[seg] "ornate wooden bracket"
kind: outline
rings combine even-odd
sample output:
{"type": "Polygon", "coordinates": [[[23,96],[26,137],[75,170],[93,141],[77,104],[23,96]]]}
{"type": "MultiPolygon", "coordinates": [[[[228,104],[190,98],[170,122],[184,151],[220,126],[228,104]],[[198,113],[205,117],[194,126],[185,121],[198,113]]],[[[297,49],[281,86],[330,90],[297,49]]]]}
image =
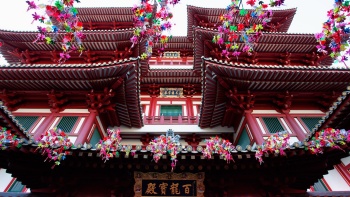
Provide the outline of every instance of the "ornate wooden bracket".
{"type": "Polygon", "coordinates": [[[92,63],[96,61],[97,59],[98,61],[98,57],[97,57],[95,52],[91,52],[89,49],[85,51],[84,54],[85,55],[84,59],[86,63],[92,63]]]}
{"type": "Polygon", "coordinates": [[[126,47],[125,48],[123,51],[119,51],[117,48],[114,52],[114,59],[115,61],[122,60],[130,58],[133,52],[131,49],[132,48],[126,47]]]}
{"type": "Polygon", "coordinates": [[[193,134],[188,136],[185,138],[185,142],[189,143],[187,144],[193,147],[194,146],[198,146],[201,141],[201,140],[200,136],[199,136],[194,133],[193,134]]]}
{"type": "Polygon", "coordinates": [[[305,55],[305,59],[303,61],[306,65],[317,66],[319,65],[321,61],[327,57],[328,56],[323,53],[312,52],[311,54],[307,54],[305,55]]]}
{"type": "Polygon", "coordinates": [[[292,101],[293,95],[291,94],[287,91],[283,94],[279,94],[278,93],[277,98],[274,99],[273,102],[274,103],[277,105],[280,110],[285,111],[289,111],[292,104],[292,101]]]}
{"type": "Polygon", "coordinates": [[[56,91],[52,89],[47,95],[49,99],[49,101],[48,102],[51,109],[51,112],[57,113],[62,111],[64,109],[62,108],[68,101],[68,99],[64,98],[64,94],[63,93],[59,93],[55,92],[56,91]]]}
{"type": "Polygon", "coordinates": [[[281,54],[279,59],[276,60],[283,65],[290,65],[291,63],[291,55],[293,55],[289,52],[285,52],[287,53],[281,54]]]}
{"type": "Polygon", "coordinates": [[[115,104],[111,102],[112,97],[116,96],[112,89],[108,89],[106,86],[103,93],[95,93],[94,90],[90,90],[92,91],[88,94],[87,95],[87,103],[89,108],[93,110],[96,110],[101,113],[108,111],[114,111],[115,104]]]}
{"type": "Polygon", "coordinates": [[[154,136],[149,134],[149,133],[144,134],[146,135],[142,135],[140,140],[144,146],[150,145],[149,144],[154,137],[154,136]]]}
{"type": "Polygon", "coordinates": [[[184,85],[183,87],[183,91],[185,96],[190,97],[196,93],[194,85],[186,84],[188,85],[184,85]]]}
{"type": "Polygon", "coordinates": [[[160,92],[160,87],[159,85],[151,84],[153,85],[149,85],[148,92],[149,93],[151,97],[155,97],[159,96],[160,92]]]}
{"type": "Polygon", "coordinates": [[[34,61],[39,59],[38,57],[34,57],[32,56],[36,54],[34,52],[30,52],[28,49],[24,51],[21,51],[17,48],[12,51],[6,51],[10,54],[15,57],[19,58],[20,62],[24,64],[30,64],[34,62],[34,61]]]}
{"type": "Polygon", "coordinates": [[[333,91],[332,92],[327,94],[323,94],[318,100],[317,98],[317,103],[320,104],[321,108],[321,111],[326,112],[330,109],[328,108],[331,107],[334,101],[338,98],[337,94],[333,91]]]}
{"type": "MultiPolygon", "coordinates": [[[[255,52],[252,52],[250,56],[244,57],[243,60],[250,64],[256,64],[260,61],[259,60],[257,57],[258,53],[254,51],[255,52]]],[[[234,57],[233,57],[231,58],[236,58],[234,57]]]]}
{"type": "Polygon", "coordinates": [[[5,89],[4,88],[2,92],[0,92],[0,99],[8,109],[10,111],[14,111],[18,109],[19,107],[19,105],[22,101],[22,99],[17,96],[15,92],[10,93],[5,89]]]}
{"type": "Polygon", "coordinates": [[[50,52],[51,56],[51,60],[55,63],[59,62],[60,57],[59,56],[59,52],[55,50],[51,51],[50,52]]]}
{"type": "Polygon", "coordinates": [[[246,110],[251,110],[254,105],[255,99],[255,95],[251,94],[249,90],[248,89],[247,93],[238,93],[237,88],[235,87],[231,90],[232,89],[229,90],[225,93],[227,98],[229,98],[226,111],[231,111],[233,110],[238,112],[242,112],[246,110]]]}

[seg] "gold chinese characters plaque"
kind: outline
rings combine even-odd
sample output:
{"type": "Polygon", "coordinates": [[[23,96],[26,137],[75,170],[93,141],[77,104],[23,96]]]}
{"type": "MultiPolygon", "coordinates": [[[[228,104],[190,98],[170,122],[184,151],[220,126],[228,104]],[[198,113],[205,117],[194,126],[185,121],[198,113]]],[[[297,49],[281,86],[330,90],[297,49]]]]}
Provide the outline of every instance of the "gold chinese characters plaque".
{"type": "Polygon", "coordinates": [[[134,186],[135,197],[153,197],[162,196],[193,197],[204,197],[205,186],[203,182],[206,175],[203,172],[199,173],[162,173],[152,172],[146,173],[138,172],[134,172],[135,185],[134,186]]]}

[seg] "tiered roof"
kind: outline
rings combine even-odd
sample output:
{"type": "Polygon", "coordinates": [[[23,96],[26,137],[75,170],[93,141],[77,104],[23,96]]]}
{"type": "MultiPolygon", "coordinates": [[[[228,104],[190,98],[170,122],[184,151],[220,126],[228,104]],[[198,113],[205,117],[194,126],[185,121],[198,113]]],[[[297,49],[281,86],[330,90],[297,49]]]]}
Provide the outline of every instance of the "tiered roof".
{"type": "Polygon", "coordinates": [[[327,96],[332,95],[332,91],[338,94],[349,84],[350,71],[345,68],[332,68],[325,66],[321,67],[305,66],[279,66],[236,64],[232,64],[225,63],[215,60],[204,58],[202,62],[205,71],[203,79],[203,99],[200,123],[200,127],[231,126],[242,112],[239,107],[229,110],[227,105],[230,101],[229,96],[245,97],[241,102],[234,101],[235,105],[244,104],[242,105],[250,104],[251,110],[253,106],[257,107],[262,106],[279,109],[279,106],[275,105],[273,101],[277,101],[279,96],[282,98],[289,95],[293,95],[292,106],[297,106],[301,103],[303,107],[310,106],[323,109],[320,101],[324,100],[330,105],[334,99],[327,100],[327,96]]]}
{"type": "Polygon", "coordinates": [[[110,102],[116,104],[114,110],[105,110],[101,115],[102,117],[106,116],[103,120],[112,120],[112,122],[105,122],[109,125],[122,125],[139,128],[143,126],[141,115],[139,96],[139,74],[138,59],[127,59],[129,60],[118,62],[112,62],[100,64],[65,64],[61,65],[43,64],[31,64],[11,65],[3,66],[0,70],[0,85],[3,89],[0,95],[0,99],[9,98],[18,98],[18,102],[9,107],[15,109],[18,105],[30,107],[49,108],[48,99],[48,94],[53,91],[58,94],[62,94],[67,101],[62,107],[67,108],[71,107],[76,108],[89,108],[87,101],[90,93],[105,95],[109,90],[115,95],[110,98],[110,102]]]}

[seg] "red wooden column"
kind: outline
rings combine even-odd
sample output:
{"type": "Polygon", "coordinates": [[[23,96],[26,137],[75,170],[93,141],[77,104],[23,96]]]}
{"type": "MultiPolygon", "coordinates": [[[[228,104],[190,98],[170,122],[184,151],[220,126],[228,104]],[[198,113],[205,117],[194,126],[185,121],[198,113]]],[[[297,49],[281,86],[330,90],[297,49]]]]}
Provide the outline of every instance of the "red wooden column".
{"type": "Polygon", "coordinates": [[[245,110],[245,115],[246,121],[249,127],[254,139],[253,139],[258,145],[262,145],[264,141],[261,130],[257,124],[257,123],[252,115],[252,111],[254,110],[245,110]]]}
{"type": "Polygon", "coordinates": [[[289,124],[291,126],[292,132],[296,134],[299,141],[300,139],[300,141],[304,140],[306,135],[299,126],[294,119],[289,113],[289,111],[286,111],[284,110],[282,111],[285,115],[286,120],[289,124]]]}
{"type": "Polygon", "coordinates": [[[88,136],[95,121],[97,115],[97,111],[95,110],[89,110],[90,113],[86,120],[84,121],[83,126],[80,131],[78,136],[75,142],[75,144],[83,144],[85,143],[88,136]]]}
{"type": "Polygon", "coordinates": [[[193,106],[192,97],[188,97],[190,96],[186,97],[186,103],[187,113],[188,117],[190,117],[194,116],[193,111],[193,106]]]}
{"type": "Polygon", "coordinates": [[[56,113],[52,113],[47,117],[45,119],[37,130],[34,134],[33,137],[35,141],[38,140],[42,133],[46,132],[56,117],[57,115],[56,113]]]}
{"type": "Polygon", "coordinates": [[[151,100],[150,102],[149,115],[147,115],[152,117],[155,116],[156,106],[157,102],[156,95],[151,95],[151,100]]]}

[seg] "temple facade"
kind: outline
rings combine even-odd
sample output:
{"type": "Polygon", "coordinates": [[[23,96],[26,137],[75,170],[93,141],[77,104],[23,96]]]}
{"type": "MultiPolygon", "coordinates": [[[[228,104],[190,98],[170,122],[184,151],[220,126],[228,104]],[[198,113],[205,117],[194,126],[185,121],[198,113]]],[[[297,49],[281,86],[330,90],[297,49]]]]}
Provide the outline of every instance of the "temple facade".
{"type": "MultiPolygon", "coordinates": [[[[221,55],[223,48],[212,42],[220,16],[226,9],[218,9],[187,6],[188,22],[187,37],[173,37],[163,51],[161,44],[155,44],[152,57],[145,61],[138,57],[145,51],[144,42],[132,47],[130,40],[133,34],[133,15],[130,8],[79,8],[80,19],[83,23],[86,37],[83,44],[86,49],[82,54],[72,52],[70,59],[63,64],[58,64],[60,46],[33,43],[38,32],[0,31],[0,40],[3,44],[0,51],[9,64],[1,66],[0,73],[1,126],[9,128],[25,141],[21,148],[0,150],[0,178],[0,196],[10,196],[12,192],[22,192],[21,196],[206,196],[323,196],[350,195],[350,159],[347,146],[343,150],[328,150],[322,155],[312,154],[303,147],[304,142],[312,138],[316,131],[330,127],[349,130],[349,99],[350,71],[345,68],[331,68],[332,58],[316,51],[317,42],[313,34],[291,34],[287,32],[297,9],[276,10],[266,31],[257,42],[252,54],[243,53],[237,57],[221,55]],[[68,150],[66,159],[52,170],[52,161],[46,159],[37,149],[36,140],[46,131],[54,128],[61,128],[76,146],[68,150]],[[180,153],[177,157],[177,163],[172,173],[169,155],[164,155],[157,163],[153,159],[148,144],[155,138],[169,131],[180,136],[180,153]],[[286,151],[286,156],[264,154],[264,163],[260,164],[255,157],[255,150],[271,135],[284,130],[290,135],[291,148],[286,151]],[[236,147],[232,154],[234,161],[229,163],[216,154],[212,159],[204,159],[201,152],[205,146],[205,140],[213,136],[219,136],[232,142],[236,147]],[[117,157],[103,162],[95,145],[107,135],[107,129],[121,129],[121,152],[117,157]]],[[[244,43],[238,43],[239,47],[243,47],[244,43]]]]}

